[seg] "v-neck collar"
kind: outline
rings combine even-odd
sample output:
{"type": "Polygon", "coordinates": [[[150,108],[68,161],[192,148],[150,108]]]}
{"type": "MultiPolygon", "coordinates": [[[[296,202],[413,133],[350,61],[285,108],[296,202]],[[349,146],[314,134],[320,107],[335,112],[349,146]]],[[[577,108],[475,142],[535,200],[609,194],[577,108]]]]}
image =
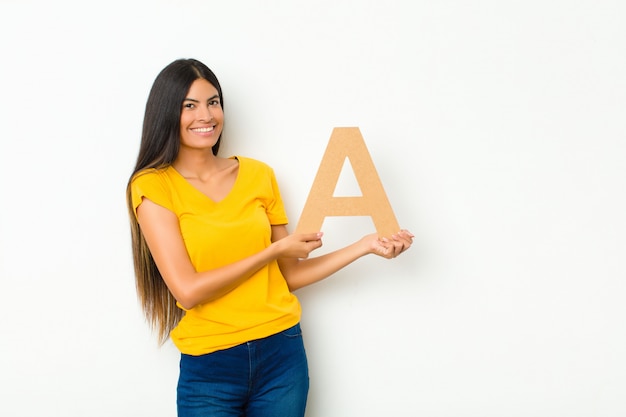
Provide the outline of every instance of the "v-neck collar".
{"type": "Polygon", "coordinates": [[[169,168],[180,181],[190,188],[197,194],[210,202],[214,205],[218,205],[230,198],[230,197],[235,191],[240,181],[242,165],[241,158],[235,155],[228,158],[229,159],[233,159],[237,161],[239,166],[238,167],[237,175],[235,181],[233,185],[225,197],[218,201],[216,201],[210,197],[200,190],[190,182],[180,173],[175,169],[173,165],[170,165],[169,168]]]}

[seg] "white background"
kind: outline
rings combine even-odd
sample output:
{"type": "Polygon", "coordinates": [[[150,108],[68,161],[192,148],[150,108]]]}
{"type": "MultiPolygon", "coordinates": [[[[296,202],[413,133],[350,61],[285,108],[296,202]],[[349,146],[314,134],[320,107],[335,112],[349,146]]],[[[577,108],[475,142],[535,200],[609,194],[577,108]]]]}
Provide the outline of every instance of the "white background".
{"type": "MultiPolygon", "coordinates": [[[[237,154],[261,159],[274,167],[294,227],[334,126],[359,126],[400,224],[416,234],[415,247],[398,259],[364,258],[324,282],[299,291],[312,380],[308,417],[388,416],[471,417],[605,417],[626,415],[626,140],[626,3],[620,0],[348,1],[66,1],[0,0],[1,103],[0,226],[0,416],[174,417],[178,354],[170,343],[159,349],[140,312],[135,295],[124,192],[137,152],[146,97],[157,72],[174,59],[194,56],[209,65],[223,82],[227,122],[222,155],[237,154]]],[[[369,218],[326,218],[324,250],[336,248],[374,230],[369,218]]]]}

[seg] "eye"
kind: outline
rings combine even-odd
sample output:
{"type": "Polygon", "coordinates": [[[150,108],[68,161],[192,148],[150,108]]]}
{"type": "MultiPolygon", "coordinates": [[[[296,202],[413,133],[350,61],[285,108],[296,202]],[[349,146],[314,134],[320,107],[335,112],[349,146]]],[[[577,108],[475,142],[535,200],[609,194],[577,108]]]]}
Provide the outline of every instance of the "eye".
{"type": "Polygon", "coordinates": [[[195,108],[195,104],[193,103],[188,102],[183,104],[183,108],[188,109],[193,109],[195,108]]]}
{"type": "Polygon", "coordinates": [[[216,107],[214,106],[219,106],[220,104],[220,103],[219,99],[213,99],[209,101],[209,106],[216,107]]]}

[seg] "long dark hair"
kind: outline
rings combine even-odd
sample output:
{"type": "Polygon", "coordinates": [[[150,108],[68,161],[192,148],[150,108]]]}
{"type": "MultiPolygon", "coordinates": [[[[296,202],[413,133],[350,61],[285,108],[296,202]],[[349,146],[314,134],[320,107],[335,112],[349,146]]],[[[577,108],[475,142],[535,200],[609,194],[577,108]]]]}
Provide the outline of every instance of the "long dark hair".
{"type": "MultiPolygon", "coordinates": [[[[153,329],[157,331],[159,344],[163,344],[183,316],[183,311],[176,306],[176,301],[166,285],[154,261],[139,227],[132,201],[130,187],[133,178],[150,168],[161,169],[170,166],[178,155],[180,144],[180,117],[183,103],[193,82],[198,79],[205,79],[217,89],[223,110],[224,100],[220,84],[214,73],[203,63],[194,59],[179,59],[166,66],[157,76],[150,91],[146,105],[140,147],[136,163],[127,185],[126,196],[131,228],[132,248],[137,292],[140,303],[147,320],[153,329]]],[[[217,156],[221,139],[221,134],[211,151],[217,156]]]]}

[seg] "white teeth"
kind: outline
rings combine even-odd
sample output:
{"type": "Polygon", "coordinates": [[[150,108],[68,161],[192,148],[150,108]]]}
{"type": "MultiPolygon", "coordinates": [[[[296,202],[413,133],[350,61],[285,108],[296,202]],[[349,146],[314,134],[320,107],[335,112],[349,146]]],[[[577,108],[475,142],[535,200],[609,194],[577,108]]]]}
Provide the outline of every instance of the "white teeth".
{"type": "Polygon", "coordinates": [[[214,130],[214,127],[211,127],[207,128],[201,128],[191,129],[194,131],[203,133],[210,132],[214,130]]]}

